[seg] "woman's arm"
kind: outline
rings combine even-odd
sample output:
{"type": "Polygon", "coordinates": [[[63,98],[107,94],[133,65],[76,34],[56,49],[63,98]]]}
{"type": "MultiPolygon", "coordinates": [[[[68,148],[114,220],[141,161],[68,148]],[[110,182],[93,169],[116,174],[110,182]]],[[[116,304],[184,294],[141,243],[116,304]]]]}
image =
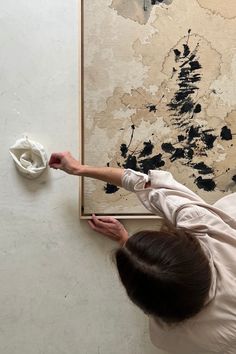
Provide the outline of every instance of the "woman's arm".
{"type": "Polygon", "coordinates": [[[88,177],[96,179],[113,184],[117,186],[122,186],[122,178],[124,173],[124,169],[120,168],[104,167],[96,167],[85,165],[81,165],[79,161],[78,161],[68,152],[64,152],[60,153],[53,153],[50,158],[49,163],[49,167],[56,169],[60,169],[64,171],[69,174],[80,176],[88,177]]]}
{"type": "Polygon", "coordinates": [[[98,167],[86,166],[87,165],[83,166],[83,170],[82,174],[79,175],[82,176],[93,178],[110,183],[111,184],[122,187],[122,178],[124,173],[124,169],[119,168],[103,167],[98,167]]]}
{"type": "MultiPolygon", "coordinates": [[[[50,158],[49,162],[49,166],[54,169],[59,169],[64,171],[69,174],[74,175],[95,178],[118,186],[122,186],[122,179],[124,172],[124,170],[120,168],[100,167],[94,167],[85,165],[81,165],[80,162],[73,158],[73,156],[68,152],[63,152],[61,153],[53,153],[50,158]]],[[[91,218],[88,223],[93,230],[108,237],[113,240],[118,242],[121,246],[127,241],[128,237],[128,232],[120,222],[114,218],[109,216],[99,217],[93,214],[91,218]]]]}

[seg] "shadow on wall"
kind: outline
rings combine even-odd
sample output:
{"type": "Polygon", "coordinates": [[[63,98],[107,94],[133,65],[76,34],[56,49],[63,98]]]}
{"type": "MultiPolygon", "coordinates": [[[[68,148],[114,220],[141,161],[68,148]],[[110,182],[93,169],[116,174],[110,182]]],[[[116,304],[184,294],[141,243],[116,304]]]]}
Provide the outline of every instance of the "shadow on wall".
{"type": "MultiPolygon", "coordinates": [[[[34,193],[38,193],[43,189],[49,189],[51,184],[51,176],[48,168],[44,171],[42,175],[35,179],[30,179],[20,174],[20,173],[17,169],[12,166],[13,171],[12,172],[14,176],[14,180],[15,178],[19,184],[23,187],[25,191],[31,194],[34,193]]],[[[62,176],[58,178],[63,178],[62,176]]]]}

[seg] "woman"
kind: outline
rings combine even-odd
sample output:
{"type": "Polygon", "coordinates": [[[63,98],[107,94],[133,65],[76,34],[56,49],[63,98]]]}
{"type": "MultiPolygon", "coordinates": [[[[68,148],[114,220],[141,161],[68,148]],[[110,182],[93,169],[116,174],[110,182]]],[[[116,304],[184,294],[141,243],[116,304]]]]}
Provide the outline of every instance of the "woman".
{"type": "Polygon", "coordinates": [[[120,222],[113,218],[93,216],[89,223],[92,229],[118,241],[121,246],[115,253],[116,262],[120,278],[131,300],[150,316],[150,331],[152,342],[159,348],[175,354],[215,353],[224,354],[236,354],[236,209],[235,205],[236,195],[232,194],[221,199],[213,206],[206,203],[197,195],[175,180],[170,173],[162,171],[149,171],[148,175],[133,171],[116,168],[107,168],[82,165],[72,157],[69,152],[52,154],[49,164],[51,168],[60,169],[70,174],[98,179],[124,188],[135,193],[144,206],[152,213],[163,217],[167,227],[161,231],[146,231],[140,232],[128,238],[128,233],[120,222]]]}

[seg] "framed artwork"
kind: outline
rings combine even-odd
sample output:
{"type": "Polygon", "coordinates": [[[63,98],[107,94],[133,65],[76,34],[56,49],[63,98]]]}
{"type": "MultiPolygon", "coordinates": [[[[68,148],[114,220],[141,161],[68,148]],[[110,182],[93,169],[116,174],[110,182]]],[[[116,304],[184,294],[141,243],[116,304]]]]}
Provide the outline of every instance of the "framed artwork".
{"type": "MultiPolygon", "coordinates": [[[[81,63],[81,114],[80,127],[82,164],[128,168],[145,173],[152,169],[169,170],[177,180],[188,187],[210,203],[236,190],[235,134],[236,128],[236,2],[232,0],[225,1],[215,0],[82,0],[81,7],[82,58],[81,63]]],[[[152,217],[140,203],[135,195],[115,186],[84,177],[81,182],[80,197],[80,218],[88,218],[93,213],[100,215],[111,215],[121,218],[147,218],[152,217]]]]}

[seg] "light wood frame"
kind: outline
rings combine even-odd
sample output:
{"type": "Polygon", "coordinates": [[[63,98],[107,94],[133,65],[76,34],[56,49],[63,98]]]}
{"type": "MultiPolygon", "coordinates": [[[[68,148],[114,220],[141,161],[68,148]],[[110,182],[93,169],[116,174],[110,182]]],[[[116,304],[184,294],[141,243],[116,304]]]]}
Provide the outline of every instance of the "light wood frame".
{"type": "MultiPolygon", "coordinates": [[[[85,160],[84,155],[84,150],[83,146],[84,138],[84,0],[80,0],[79,9],[80,13],[79,20],[80,18],[79,29],[79,34],[80,42],[79,49],[80,53],[79,54],[79,92],[80,90],[79,97],[79,136],[80,156],[80,160],[83,165],[85,160]]],[[[108,214],[116,218],[125,220],[130,219],[134,220],[147,219],[157,219],[161,220],[162,218],[158,216],[149,213],[145,214],[129,213],[131,214],[108,214]]],[[[84,197],[83,193],[84,185],[84,177],[81,176],[79,184],[79,215],[80,219],[91,219],[91,214],[84,213],[84,197]]],[[[101,214],[97,213],[96,216],[103,216],[106,214],[101,214]]]]}

